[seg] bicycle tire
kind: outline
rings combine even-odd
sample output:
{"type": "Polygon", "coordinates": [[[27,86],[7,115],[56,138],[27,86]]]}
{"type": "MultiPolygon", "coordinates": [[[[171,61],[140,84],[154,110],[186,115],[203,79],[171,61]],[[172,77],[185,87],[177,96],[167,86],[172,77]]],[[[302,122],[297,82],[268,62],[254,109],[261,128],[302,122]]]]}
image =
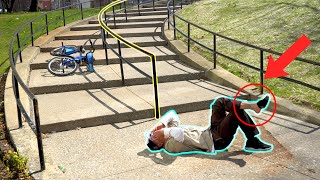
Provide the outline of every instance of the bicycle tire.
{"type": "Polygon", "coordinates": [[[73,74],[79,67],[78,63],[72,58],[70,57],[56,57],[52,59],[48,62],[48,71],[52,74],[56,76],[67,76],[73,74]],[[62,67],[62,62],[69,60],[70,60],[69,63],[63,66],[62,67]]]}

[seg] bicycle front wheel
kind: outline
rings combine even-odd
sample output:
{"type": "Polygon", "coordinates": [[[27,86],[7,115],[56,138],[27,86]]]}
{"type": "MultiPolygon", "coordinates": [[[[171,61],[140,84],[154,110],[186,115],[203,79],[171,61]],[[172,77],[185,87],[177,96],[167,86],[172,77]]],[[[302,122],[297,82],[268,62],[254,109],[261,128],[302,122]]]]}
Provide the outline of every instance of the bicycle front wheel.
{"type": "Polygon", "coordinates": [[[48,71],[52,74],[58,76],[65,76],[73,74],[78,68],[79,66],[73,58],[69,57],[56,57],[49,61],[48,66],[48,71]]]}

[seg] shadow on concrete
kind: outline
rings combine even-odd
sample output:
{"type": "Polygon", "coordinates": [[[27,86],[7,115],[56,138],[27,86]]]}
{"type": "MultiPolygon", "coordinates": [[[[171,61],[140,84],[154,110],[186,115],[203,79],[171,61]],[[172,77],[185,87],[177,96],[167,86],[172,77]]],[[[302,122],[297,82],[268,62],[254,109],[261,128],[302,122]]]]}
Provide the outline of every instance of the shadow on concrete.
{"type": "MultiPolygon", "coordinates": [[[[249,155],[252,153],[248,153],[241,150],[237,151],[229,152],[223,152],[219,153],[216,155],[208,156],[210,155],[203,155],[199,154],[191,155],[182,155],[178,157],[192,157],[204,159],[218,160],[229,161],[234,163],[240,167],[244,167],[246,165],[246,161],[240,158],[232,158],[233,156],[242,155],[249,155]]],[[[159,153],[151,153],[148,149],[144,149],[143,151],[137,153],[138,156],[142,156],[146,158],[149,158],[156,163],[162,165],[166,166],[171,164],[176,160],[178,156],[171,156],[166,153],[163,151],[159,153]],[[160,154],[161,158],[157,157],[157,154],[160,154]]]]}
{"type": "MultiPolygon", "coordinates": [[[[303,122],[298,122],[294,121],[288,117],[280,117],[279,115],[275,115],[274,117],[282,120],[295,125],[295,126],[300,127],[304,129],[311,129],[308,131],[309,130],[303,131],[298,129],[291,126],[291,127],[287,125],[276,122],[271,120],[269,123],[275,124],[275,125],[283,127],[300,133],[306,134],[310,134],[320,129],[320,126],[314,125],[309,125],[309,123],[303,122]]],[[[260,120],[261,121],[266,121],[266,120],[260,117],[253,116],[255,117],[255,118],[260,120]]],[[[264,112],[263,114],[267,115],[271,115],[269,114],[264,112]]]]}

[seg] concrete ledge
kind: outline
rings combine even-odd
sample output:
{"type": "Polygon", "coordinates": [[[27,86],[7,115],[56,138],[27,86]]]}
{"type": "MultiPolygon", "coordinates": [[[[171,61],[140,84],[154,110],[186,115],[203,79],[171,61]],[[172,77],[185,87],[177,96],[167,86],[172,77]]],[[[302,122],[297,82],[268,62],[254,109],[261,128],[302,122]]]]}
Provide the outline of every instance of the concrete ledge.
{"type": "MultiPolygon", "coordinates": [[[[208,61],[203,57],[191,49],[189,53],[187,50],[187,46],[182,41],[178,40],[174,40],[173,35],[173,30],[167,30],[167,23],[165,22],[162,29],[164,30],[163,37],[168,43],[169,48],[176,53],[177,53],[182,61],[191,66],[198,69],[203,70],[206,72],[205,74],[208,79],[215,83],[232,88],[238,90],[249,83],[226,70],[218,66],[216,69],[213,69],[213,63],[208,61]]],[[[293,104],[291,101],[278,97],[276,97],[277,103],[277,113],[286,115],[297,118],[306,122],[312,123],[320,126],[320,112],[315,111],[304,107],[293,104]]],[[[250,99],[255,99],[260,96],[258,89],[254,87],[243,92],[250,94],[250,99]]],[[[272,100],[268,110],[272,111],[274,106],[274,102],[272,100]]]]}

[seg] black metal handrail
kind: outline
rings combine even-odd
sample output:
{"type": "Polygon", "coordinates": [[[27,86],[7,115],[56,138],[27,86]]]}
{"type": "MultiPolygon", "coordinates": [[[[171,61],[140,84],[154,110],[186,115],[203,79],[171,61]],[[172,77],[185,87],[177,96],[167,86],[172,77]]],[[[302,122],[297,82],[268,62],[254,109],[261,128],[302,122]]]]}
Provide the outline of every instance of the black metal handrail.
{"type": "MultiPolygon", "coordinates": [[[[123,85],[125,83],[123,67],[123,61],[125,61],[128,65],[136,70],[140,73],[145,76],[149,79],[152,80],[154,91],[154,101],[155,105],[154,108],[155,118],[160,118],[160,110],[158,94],[158,80],[156,70],[156,56],[153,54],[131,42],[125,39],[110,29],[107,25],[107,21],[111,18],[113,17],[114,28],[115,26],[116,28],[116,19],[115,21],[116,14],[120,12],[124,11],[126,16],[126,22],[127,20],[127,15],[126,0],[118,0],[120,1],[115,1],[111,3],[107,6],[103,8],[99,14],[98,18],[101,28],[101,34],[103,42],[103,46],[105,50],[106,56],[106,62],[108,65],[108,60],[107,49],[110,49],[113,53],[119,57],[122,81],[123,85]],[[120,41],[128,47],[133,48],[145,54],[150,57],[150,60],[152,64],[152,76],[149,75],[125,59],[122,55],[121,50],[121,46],[120,41]],[[118,52],[112,48],[112,47],[106,40],[106,36],[107,38],[109,34],[113,37],[117,39],[118,47],[118,52]],[[107,18],[105,14],[105,10],[106,11],[111,8],[113,9],[113,14],[109,17],[107,18]],[[117,11],[117,13],[114,11],[114,7],[117,5],[121,5],[122,3],[124,8],[117,11]]],[[[141,5],[140,1],[138,1],[138,11],[140,16],[140,10],[139,6],[141,5]]],[[[143,3],[145,4],[152,2],[153,2],[153,8],[154,6],[154,0],[143,3]]]]}
{"type": "MultiPolygon", "coordinates": [[[[204,28],[181,17],[175,14],[175,9],[170,7],[170,3],[172,2],[175,8],[175,4],[174,0],[169,0],[167,4],[168,18],[168,28],[169,30],[171,25],[174,29],[174,40],[177,37],[176,32],[178,32],[183,35],[187,39],[188,43],[188,52],[190,52],[190,45],[191,41],[203,48],[213,53],[213,68],[216,69],[217,55],[228,59],[232,61],[252,69],[260,72],[260,84],[264,85],[264,77],[265,71],[263,66],[264,54],[266,52],[277,55],[282,55],[282,53],[274,51],[269,49],[263,48],[250,44],[239,41],[212,31],[204,28]],[[237,43],[241,45],[255,49],[260,51],[260,68],[255,67],[249,64],[248,64],[217,51],[217,37],[219,37],[232,42],[237,43]],[[190,26],[193,26],[204,31],[213,35],[213,47],[209,47],[196,40],[191,37],[190,26]],[[186,34],[176,27],[176,18],[187,24],[187,34],[186,34]],[[172,21],[169,19],[172,15],[172,21]]],[[[309,88],[315,90],[320,91],[320,87],[315,86],[292,78],[284,77],[278,77],[280,78],[309,88]]],[[[320,67],[320,62],[310,60],[303,58],[298,57],[294,59],[306,63],[315,65],[320,67]]],[[[261,87],[260,92],[262,94],[264,89],[261,87]]],[[[183,1],[180,1],[181,7],[183,1]]]]}
{"type": "MultiPolygon", "coordinates": [[[[11,41],[10,46],[9,53],[9,57],[12,73],[12,77],[13,91],[16,99],[18,118],[19,129],[23,126],[22,119],[22,114],[32,130],[35,134],[37,138],[38,148],[41,170],[45,170],[45,162],[43,150],[42,139],[40,127],[40,120],[38,102],[37,98],[30,90],[28,86],[24,83],[19,74],[16,68],[17,61],[19,57],[20,63],[24,62],[23,61],[22,50],[29,42],[31,39],[31,45],[34,46],[34,41],[35,35],[45,29],[48,36],[49,32],[49,26],[54,23],[62,21],[64,26],[66,25],[66,19],[77,15],[81,14],[81,19],[84,19],[84,13],[92,10],[91,8],[88,10],[83,10],[83,4],[95,2],[94,0],[75,4],[59,8],[43,14],[36,17],[19,27],[15,32],[11,41]],[[22,88],[32,102],[34,118],[35,124],[32,120],[31,115],[28,114],[20,99],[19,87],[22,88]],[[48,22],[48,14],[58,10],[62,10],[62,17],[57,20],[52,22],[48,22]],[[30,35],[27,37],[20,43],[19,33],[25,29],[26,27],[30,27],[30,35]],[[37,29],[34,29],[33,23],[41,17],[45,17],[45,25],[37,29]],[[80,8],[80,12],[74,13],[65,17],[65,10],[77,6],[80,8]],[[14,46],[16,42],[18,50],[14,51],[14,46]]],[[[102,6],[102,0],[100,0],[100,10],[102,6]]]]}

